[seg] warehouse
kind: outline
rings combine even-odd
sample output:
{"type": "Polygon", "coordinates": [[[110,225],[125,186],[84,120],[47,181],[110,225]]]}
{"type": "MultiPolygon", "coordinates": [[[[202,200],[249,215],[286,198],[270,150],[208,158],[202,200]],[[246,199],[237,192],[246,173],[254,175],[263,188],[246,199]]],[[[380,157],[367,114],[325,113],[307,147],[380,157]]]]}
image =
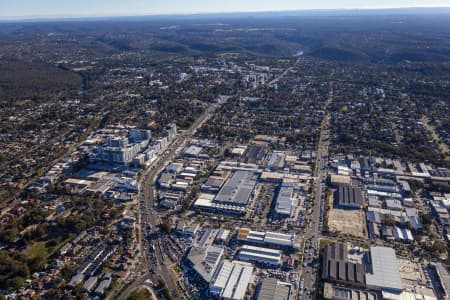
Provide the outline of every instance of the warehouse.
{"type": "Polygon", "coordinates": [[[187,257],[193,268],[202,279],[208,283],[210,282],[217,268],[224,253],[224,248],[215,246],[202,247],[198,247],[194,246],[191,249],[187,257]]]}
{"type": "Polygon", "coordinates": [[[267,166],[271,171],[274,171],[283,169],[285,161],[285,153],[277,151],[274,151],[270,156],[267,166]]]}
{"type": "Polygon", "coordinates": [[[215,202],[215,195],[210,194],[202,193],[199,197],[194,203],[194,207],[198,208],[204,211],[212,213],[216,213],[228,215],[241,215],[245,214],[247,208],[242,206],[225,204],[221,203],[215,202]]]}
{"type": "Polygon", "coordinates": [[[223,186],[215,198],[215,202],[228,205],[247,206],[250,202],[253,191],[257,182],[257,177],[253,172],[245,171],[236,171],[231,177],[223,186]]]}
{"type": "Polygon", "coordinates": [[[290,295],[291,289],[291,284],[284,282],[282,282],[275,278],[264,278],[262,282],[258,293],[257,300],[288,300],[290,295]]]}
{"type": "Polygon", "coordinates": [[[203,192],[207,192],[214,193],[218,192],[224,183],[225,179],[224,177],[216,176],[210,176],[206,182],[201,186],[201,191],[203,192]]]}
{"type": "Polygon", "coordinates": [[[293,197],[294,190],[293,187],[283,186],[281,186],[279,190],[278,195],[276,200],[275,209],[276,214],[285,217],[293,217],[297,208],[298,203],[297,199],[293,197]]]}
{"type": "Polygon", "coordinates": [[[247,163],[257,163],[261,161],[264,157],[266,153],[266,148],[261,146],[255,145],[249,145],[244,153],[242,158],[242,162],[247,163]]]}
{"type": "Polygon", "coordinates": [[[278,248],[286,248],[299,249],[299,244],[294,233],[290,234],[279,233],[275,232],[264,232],[254,231],[247,228],[240,228],[237,235],[237,240],[251,244],[258,245],[264,244],[271,247],[278,248]]]}
{"type": "Polygon", "coordinates": [[[249,285],[254,282],[253,273],[253,268],[252,264],[238,261],[234,261],[224,260],[217,271],[214,279],[210,285],[210,293],[214,296],[226,300],[239,300],[244,299],[246,293],[249,285]]]}
{"type": "Polygon", "coordinates": [[[335,299],[358,300],[375,300],[379,298],[375,292],[371,292],[366,290],[362,290],[351,288],[333,285],[329,283],[325,283],[324,288],[324,293],[323,295],[324,299],[335,299]]]}
{"type": "Polygon", "coordinates": [[[402,211],[403,209],[402,202],[400,200],[396,199],[387,199],[385,200],[386,208],[390,210],[402,211]]]}
{"type": "Polygon", "coordinates": [[[204,148],[193,145],[189,147],[183,152],[183,154],[186,158],[187,157],[197,158],[203,150],[203,149],[204,148]]]}
{"type": "Polygon", "coordinates": [[[369,264],[366,269],[367,270],[366,277],[366,283],[368,288],[379,291],[386,291],[396,293],[401,293],[403,289],[402,283],[397,263],[397,260],[394,249],[386,247],[374,246],[370,248],[369,264]]]}
{"type": "Polygon", "coordinates": [[[400,241],[407,243],[410,243],[414,241],[413,235],[412,234],[410,230],[406,228],[400,228],[396,226],[394,226],[394,228],[393,232],[395,240],[400,241]]]}
{"type": "Polygon", "coordinates": [[[362,207],[364,203],[362,195],[362,192],[360,188],[351,186],[349,185],[339,185],[337,191],[337,198],[338,206],[346,208],[360,208],[362,207]]]}
{"type": "Polygon", "coordinates": [[[282,252],[279,250],[271,249],[267,248],[244,245],[239,252],[238,257],[240,260],[252,262],[265,266],[274,267],[278,268],[281,264],[281,260],[282,252]]]}
{"type": "Polygon", "coordinates": [[[363,285],[365,281],[364,280],[364,276],[365,272],[363,264],[359,263],[350,262],[348,255],[348,249],[346,244],[338,243],[331,243],[333,244],[326,245],[324,249],[323,261],[322,276],[322,280],[327,280],[333,282],[345,282],[358,284],[363,285]]]}

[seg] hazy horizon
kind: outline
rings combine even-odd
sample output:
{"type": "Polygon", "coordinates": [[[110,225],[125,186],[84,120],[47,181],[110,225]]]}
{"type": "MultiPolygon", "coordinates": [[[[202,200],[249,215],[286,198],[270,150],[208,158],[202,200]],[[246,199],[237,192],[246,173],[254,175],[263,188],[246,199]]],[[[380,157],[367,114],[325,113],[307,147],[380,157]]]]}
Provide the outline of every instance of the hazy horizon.
{"type": "Polygon", "coordinates": [[[184,1],[177,0],[161,1],[140,1],[134,0],[125,2],[100,0],[94,2],[86,0],[80,0],[75,3],[67,3],[60,1],[45,0],[37,2],[29,0],[20,0],[12,2],[0,4],[0,20],[54,19],[81,18],[126,17],[177,15],[213,14],[246,13],[327,10],[365,10],[388,9],[431,8],[450,7],[450,1],[407,1],[403,0],[391,1],[384,0],[380,1],[367,1],[361,2],[352,0],[342,1],[327,0],[312,4],[299,3],[294,0],[288,0],[281,3],[274,3],[268,0],[250,0],[243,3],[233,0],[226,3],[212,3],[204,0],[184,1]]]}

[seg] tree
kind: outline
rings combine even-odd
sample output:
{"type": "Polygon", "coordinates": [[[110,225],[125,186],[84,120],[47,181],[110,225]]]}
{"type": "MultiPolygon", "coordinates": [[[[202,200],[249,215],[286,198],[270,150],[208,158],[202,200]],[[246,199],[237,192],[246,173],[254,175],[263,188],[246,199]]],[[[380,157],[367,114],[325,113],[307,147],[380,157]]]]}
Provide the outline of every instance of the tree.
{"type": "Polygon", "coordinates": [[[164,221],[161,225],[161,230],[166,233],[170,233],[172,229],[172,227],[171,223],[168,220],[164,221]]]}
{"type": "Polygon", "coordinates": [[[0,251],[0,274],[3,276],[0,276],[0,289],[16,289],[21,287],[26,277],[29,276],[30,272],[27,265],[25,264],[26,260],[26,257],[20,253],[10,253],[6,251],[0,251]]]}
{"type": "Polygon", "coordinates": [[[150,300],[152,299],[152,295],[151,294],[147,289],[143,288],[142,289],[138,289],[132,292],[128,298],[126,299],[129,300],[150,300]]]}
{"type": "Polygon", "coordinates": [[[434,242],[434,243],[431,249],[435,255],[440,255],[446,253],[447,249],[446,243],[444,241],[440,241],[441,240],[434,242]]]}

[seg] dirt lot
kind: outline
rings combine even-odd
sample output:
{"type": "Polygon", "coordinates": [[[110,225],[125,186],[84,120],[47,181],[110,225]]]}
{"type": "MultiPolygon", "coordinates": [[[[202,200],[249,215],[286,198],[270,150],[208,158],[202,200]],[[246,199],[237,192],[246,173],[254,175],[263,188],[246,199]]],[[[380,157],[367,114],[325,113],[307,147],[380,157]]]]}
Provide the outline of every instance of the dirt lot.
{"type": "Polygon", "coordinates": [[[329,212],[328,219],[328,226],[330,231],[335,232],[339,232],[343,234],[351,235],[356,237],[360,237],[367,238],[367,233],[365,219],[365,213],[361,210],[347,210],[335,208],[332,207],[329,212]]]}
{"type": "Polygon", "coordinates": [[[408,259],[402,259],[398,258],[397,261],[403,286],[407,292],[415,292],[421,295],[431,296],[435,296],[433,290],[427,287],[427,279],[424,273],[421,265],[408,259]]]}

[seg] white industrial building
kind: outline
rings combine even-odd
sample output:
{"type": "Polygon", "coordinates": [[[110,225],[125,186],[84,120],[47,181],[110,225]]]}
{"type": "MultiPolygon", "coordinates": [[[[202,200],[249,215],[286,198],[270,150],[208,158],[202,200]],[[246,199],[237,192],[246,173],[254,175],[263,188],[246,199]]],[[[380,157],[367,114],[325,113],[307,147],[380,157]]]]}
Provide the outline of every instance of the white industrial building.
{"type": "Polygon", "coordinates": [[[215,197],[216,196],[212,194],[202,193],[196,201],[195,200],[194,207],[195,207],[208,212],[226,214],[236,215],[245,214],[247,208],[242,206],[225,204],[221,203],[214,202],[215,197]]]}
{"type": "Polygon", "coordinates": [[[239,300],[244,299],[249,285],[254,282],[253,271],[253,267],[251,263],[247,263],[245,262],[224,260],[222,263],[210,285],[210,291],[211,295],[224,300],[239,300]]]}
{"type": "Polygon", "coordinates": [[[238,256],[240,260],[252,262],[259,264],[268,266],[273,267],[279,267],[281,264],[282,251],[274,249],[244,245],[240,250],[238,256]]]}
{"type": "Polygon", "coordinates": [[[238,240],[244,242],[252,244],[262,244],[278,248],[288,248],[299,249],[300,245],[298,242],[294,233],[288,234],[267,231],[267,232],[254,231],[247,228],[242,228],[238,230],[237,238],[238,240]]]}
{"type": "Polygon", "coordinates": [[[410,229],[404,228],[400,228],[396,226],[394,226],[394,228],[393,232],[395,240],[404,242],[409,243],[413,242],[414,240],[413,236],[410,229]]]}
{"type": "Polygon", "coordinates": [[[205,282],[209,283],[213,277],[218,266],[224,253],[224,249],[222,247],[210,246],[204,247],[198,247],[196,246],[192,247],[188,255],[188,259],[192,264],[194,269],[198,274],[205,282]]]}
{"type": "Polygon", "coordinates": [[[370,260],[368,265],[366,268],[366,286],[370,289],[397,294],[401,294],[403,290],[403,287],[397,263],[397,259],[395,254],[395,250],[388,247],[374,246],[370,248],[370,260]]]}
{"type": "Polygon", "coordinates": [[[284,167],[286,154],[283,152],[278,151],[274,151],[270,156],[267,166],[270,170],[274,171],[276,170],[280,170],[284,167]]]}
{"type": "Polygon", "coordinates": [[[275,209],[276,214],[287,217],[293,217],[297,208],[298,204],[298,200],[297,199],[293,197],[294,192],[294,188],[293,187],[285,186],[281,186],[276,200],[275,209]]]}

